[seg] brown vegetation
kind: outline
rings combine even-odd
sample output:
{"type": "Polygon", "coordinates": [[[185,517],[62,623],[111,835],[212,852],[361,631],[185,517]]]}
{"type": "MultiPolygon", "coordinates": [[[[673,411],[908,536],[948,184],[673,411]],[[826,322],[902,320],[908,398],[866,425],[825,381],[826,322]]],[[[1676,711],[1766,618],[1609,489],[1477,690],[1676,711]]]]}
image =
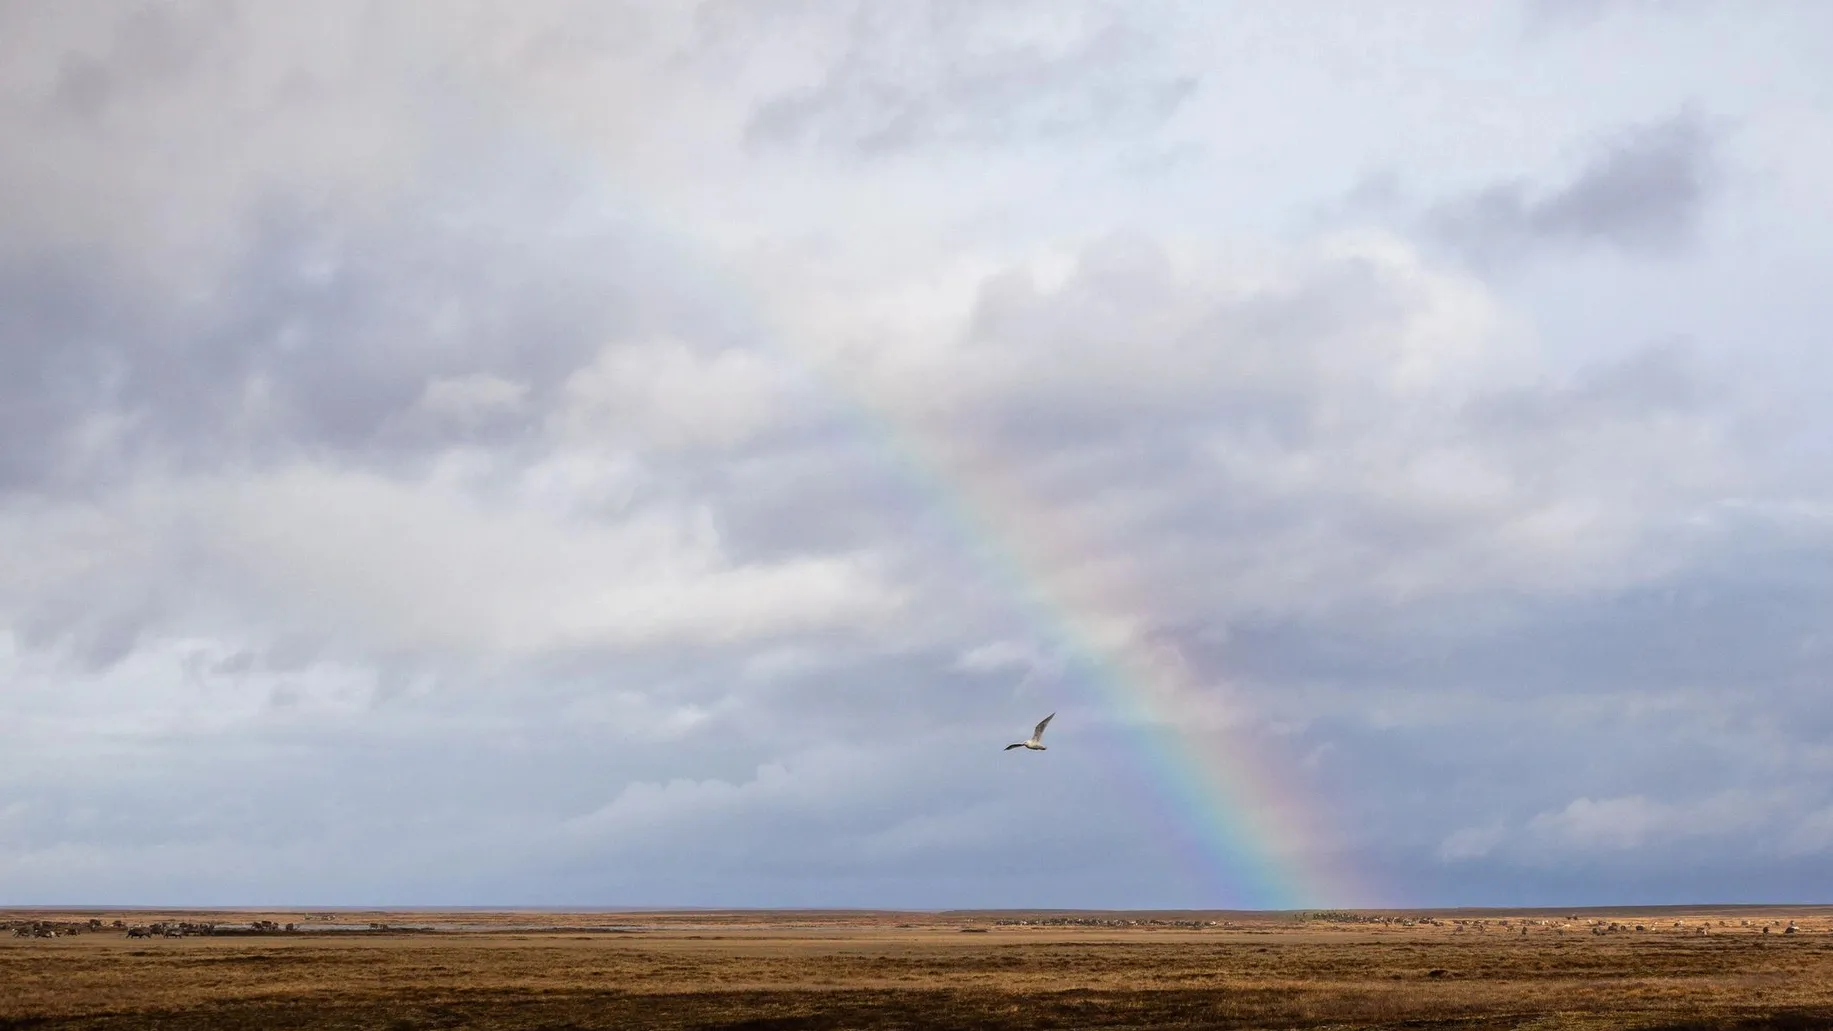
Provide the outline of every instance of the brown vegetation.
{"type": "Polygon", "coordinates": [[[0,914],[11,927],[81,926],[78,936],[0,938],[0,1028],[275,1028],[614,1027],[764,1029],[877,1027],[1100,1028],[1494,1027],[1833,1028],[1833,911],[1715,910],[1594,913],[1257,914],[872,914],[868,913],[342,914],[331,931],[320,913],[0,914]],[[229,933],[129,939],[122,929],[155,924],[209,926],[229,933]]]}

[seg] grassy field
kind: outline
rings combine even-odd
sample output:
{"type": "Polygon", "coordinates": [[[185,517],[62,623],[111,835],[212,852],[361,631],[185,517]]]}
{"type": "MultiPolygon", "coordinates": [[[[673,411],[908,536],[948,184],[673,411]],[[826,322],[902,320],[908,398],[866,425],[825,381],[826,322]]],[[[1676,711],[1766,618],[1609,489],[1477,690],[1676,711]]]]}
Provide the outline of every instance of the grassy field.
{"type": "Polygon", "coordinates": [[[1833,1028],[1833,909],[1722,909],[1289,915],[1240,914],[794,913],[104,913],[0,912],[0,922],[64,927],[99,919],[105,930],[53,938],[0,936],[0,1028],[727,1028],[1458,1028],[1833,1028]],[[129,925],[182,921],[217,923],[218,935],[129,939],[113,920],[129,925]],[[231,934],[257,919],[296,924],[294,933],[231,934]]]}

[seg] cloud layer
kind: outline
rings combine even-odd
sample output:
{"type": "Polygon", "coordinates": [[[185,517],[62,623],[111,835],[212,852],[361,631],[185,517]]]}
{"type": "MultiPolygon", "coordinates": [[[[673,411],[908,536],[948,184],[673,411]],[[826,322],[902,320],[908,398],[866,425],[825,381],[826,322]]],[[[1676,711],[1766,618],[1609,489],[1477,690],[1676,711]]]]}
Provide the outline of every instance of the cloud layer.
{"type": "Polygon", "coordinates": [[[1822,691],[1833,508],[1822,448],[1827,200],[1826,113],[1799,98],[1823,73],[1799,41],[1827,37],[1824,14],[1617,7],[1574,19],[1543,5],[1478,13],[1216,12],[1202,5],[968,5],[332,5],[310,18],[249,4],[13,5],[0,14],[0,857],[1,902],[1203,906],[1825,899],[1830,713],[1822,691]],[[1156,752],[1257,756],[1246,788],[1182,793],[1156,752]],[[1055,710],[1048,754],[998,751],[1055,710]],[[1222,845],[1203,828],[1254,823],[1273,831],[1222,845]],[[1269,862],[1291,891],[1269,894],[1254,873],[1269,862]]]}

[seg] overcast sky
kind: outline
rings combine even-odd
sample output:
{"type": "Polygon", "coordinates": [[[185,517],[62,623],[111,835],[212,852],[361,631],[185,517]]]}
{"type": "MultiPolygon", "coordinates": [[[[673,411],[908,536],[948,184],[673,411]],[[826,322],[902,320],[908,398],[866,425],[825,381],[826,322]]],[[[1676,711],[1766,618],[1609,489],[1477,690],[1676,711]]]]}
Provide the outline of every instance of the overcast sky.
{"type": "Polygon", "coordinates": [[[1833,350],[1833,6],[1788,2],[1261,3],[425,2],[319,4],[0,2],[0,903],[1155,907],[1833,901],[1833,350]],[[1001,751],[1054,710],[1046,753],[1001,751]]]}

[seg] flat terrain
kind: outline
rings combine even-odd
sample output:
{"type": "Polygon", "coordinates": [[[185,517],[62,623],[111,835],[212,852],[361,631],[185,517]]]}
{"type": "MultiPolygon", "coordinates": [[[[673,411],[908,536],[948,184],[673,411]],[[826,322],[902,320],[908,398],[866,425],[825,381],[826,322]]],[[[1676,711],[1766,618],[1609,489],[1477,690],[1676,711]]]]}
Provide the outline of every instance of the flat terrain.
{"type": "Polygon", "coordinates": [[[702,912],[634,913],[0,911],[0,1028],[721,1028],[1493,1028],[1833,1028],[1833,908],[1697,908],[1685,909],[1268,914],[702,912]],[[126,929],[183,922],[216,924],[215,933],[129,938],[126,929]],[[94,921],[104,929],[46,937],[94,921]],[[252,931],[256,921],[274,921],[280,930],[252,931]]]}

